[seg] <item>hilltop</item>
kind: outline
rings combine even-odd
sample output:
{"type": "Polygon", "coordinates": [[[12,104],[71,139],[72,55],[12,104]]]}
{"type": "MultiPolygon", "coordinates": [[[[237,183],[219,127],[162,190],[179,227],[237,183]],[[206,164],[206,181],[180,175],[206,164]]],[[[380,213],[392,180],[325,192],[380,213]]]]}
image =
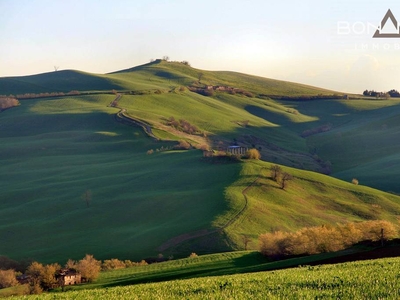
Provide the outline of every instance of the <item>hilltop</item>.
{"type": "Polygon", "coordinates": [[[323,95],[334,94],[335,92],[306,85],[254,76],[235,72],[209,71],[196,69],[179,62],[169,62],[162,60],[156,60],[156,61],[139,66],[106,74],[95,74],[73,70],[63,70],[40,74],[27,76],[6,77],[0,78],[0,94],[4,95],[15,94],[34,93],[57,92],[68,92],[72,90],[85,91],[109,91],[113,89],[126,91],[133,90],[162,89],[169,89],[171,85],[191,85],[195,82],[199,81],[204,84],[213,85],[229,86],[242,89],[248,89],[255,93],[278,95],[323,95]]]}

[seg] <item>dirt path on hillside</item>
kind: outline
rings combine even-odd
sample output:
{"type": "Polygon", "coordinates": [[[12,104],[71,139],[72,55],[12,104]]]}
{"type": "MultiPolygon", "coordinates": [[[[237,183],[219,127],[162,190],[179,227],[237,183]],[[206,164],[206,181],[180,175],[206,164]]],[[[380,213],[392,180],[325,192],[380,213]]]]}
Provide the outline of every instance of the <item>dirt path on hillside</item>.
{"type": "Polygon", "coordinates": [[[248,206],[248,202],[247,193],[262,177],[262,172],[265,168],[260,169],[260,175],[248,186],[241,192],[244,198],[244,204],[240,211],[237,212],[227,223],[220,227],[216,229],[210,230],[212,229],[205,229],[193,232],[180,235],[170,239],[161,245],[157,250],[161,252],[178,245],[183,242],[193,239],[210,235],[222,231],[232,224],[238,220],[243,213],[244,213],[248,206]]]}
{"type": "Polygon", "coordinates": [[[143,121],[128,115],[125,109],[121,109],[115,116],[117,121],[128,125],[138,126],[141,127],[148,136],[156,140],[160,139],[153,134],[151,126],[143,121]]]}
{"type": "Polygon", "coordinates": [[[128,125],[137,126],[141,127],[148,136],[154,139],[159,140],[153,133],[150,125],[147,123],[143,121],[128,115],[126,109],[120,107],[118,101],[122,98],[122,94],[118,93],[113,101],[110,102],[109,107],[113,107],[119,109],[120,111],[115,115],[115,119],[119,122],[128,125]]]}

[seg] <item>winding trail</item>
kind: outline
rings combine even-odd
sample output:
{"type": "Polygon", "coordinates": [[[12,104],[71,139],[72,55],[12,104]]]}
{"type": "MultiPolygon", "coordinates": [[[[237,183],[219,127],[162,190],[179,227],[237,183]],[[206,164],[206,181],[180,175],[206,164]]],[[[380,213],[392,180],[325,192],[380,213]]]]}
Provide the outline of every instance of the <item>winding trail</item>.
{"type": "Polygon", "coordinates": [[[244,213],[248,206],[248,202],[247,193],[262,177],[262,171],[267,168],[263,167],[260,171],[260,173],[256,179],[252,183],[242,190],[242,194],[244,198],[244,204],[240,211],[237,212],[232,218],[219,228],[211,230],[212,229],[205,229],[201,230],[183,234],[170,239],[164,243],[156,249],[161,252],[166,250],[183,242],[193,239],[210,235],[222,231],[239,219],[242,214],[244,213]]]}
{"type": "Polygon", "coordinates": [[[116,108],[121,110],[115,115],[115,117],[116,121],[128,125],[141,127],[148,136],[156,140],[160,140],[153,133],[150,124],[147,123],[143,121],[128,115],[126,109],[120,107],[118,103],[120,99],[121,99],[123,95],[118,93],[115,99],[107,106],[116,108]]]}
{"type": "Polygon", "coordinates": [[[116,120],[124,124],[130,125],[137,126],[141,127],[148,136],[156,140],[160,140],[153,133],[150,125],[147,123],[141,120],[135,118],[127,114],[125,109],[121,109],[115,116],[116,120]]]}

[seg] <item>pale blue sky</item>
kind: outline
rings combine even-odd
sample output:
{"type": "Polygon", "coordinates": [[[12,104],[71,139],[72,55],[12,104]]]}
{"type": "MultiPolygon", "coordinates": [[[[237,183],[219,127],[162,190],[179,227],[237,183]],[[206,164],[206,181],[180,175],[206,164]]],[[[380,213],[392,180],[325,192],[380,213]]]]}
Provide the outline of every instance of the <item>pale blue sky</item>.
{"type": "Polygon", "coordinates": [[[196,68],[212,70],[228,70],[309,84],[346,92],[361,92],[365,89],[388,90],[393,88],[400,89],[400,39],[373,39],[374,26],[378,26],[389,8],[400,23],[400,1],[291,1],[279,1],[257,0],[253,1],[219,0],[188,1],[176,0],[125,1],[121,0],[107,1],[74,0],[70,1],[48,0],[0,0],[0,76],[25,75],[53,71],[55,65],[63,69],[75,69],[97,73],[106,73],[146,63],[153,59],[167,55],[173,60],[187,60],[196,68]]]}

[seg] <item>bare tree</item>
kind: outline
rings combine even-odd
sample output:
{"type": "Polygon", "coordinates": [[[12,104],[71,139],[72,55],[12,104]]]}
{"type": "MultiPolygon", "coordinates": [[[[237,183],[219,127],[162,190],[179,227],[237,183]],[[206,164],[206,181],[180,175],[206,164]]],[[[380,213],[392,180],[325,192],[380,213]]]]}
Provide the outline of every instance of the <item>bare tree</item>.
{"type": "Polygon", "coordinates": [[[204,73],[203,72],[199,72],[198,75],[198,81],[201,82],[202,77],[203,79],[204,73]]]}
{"type": "Polygon", "coordinates": [[[251,241],[250,237],[246,235],[243,235],[242,237],[244,245],[244,249],[247,250],[248,250],[248,245],[251,241]]]}
{"type": "Polygon", "coordinates": [[[163,56],[163,60],[165,61],[169,61],[170,60],[169,56],[163,56]]]}
{"type": "Polygon", "coordinates": [[[281,189],[285,189],[285,188],[287,185],[287,181],[294,179],[292,178],[294,177],[290,174],[285,172],[282,174],[281,181],[281,189]]]}
{"type": "Polygon", "coordinates": [[[281,167],[278,165],[275,165],[271,166],[271,176],[273,180],[277,182],[282,171],[281,167]]]}
{"type": "Polygon", "coordinates": [[[59,66],[54,66],[54,70],[57,71],[59,70],[59,66]]]}

